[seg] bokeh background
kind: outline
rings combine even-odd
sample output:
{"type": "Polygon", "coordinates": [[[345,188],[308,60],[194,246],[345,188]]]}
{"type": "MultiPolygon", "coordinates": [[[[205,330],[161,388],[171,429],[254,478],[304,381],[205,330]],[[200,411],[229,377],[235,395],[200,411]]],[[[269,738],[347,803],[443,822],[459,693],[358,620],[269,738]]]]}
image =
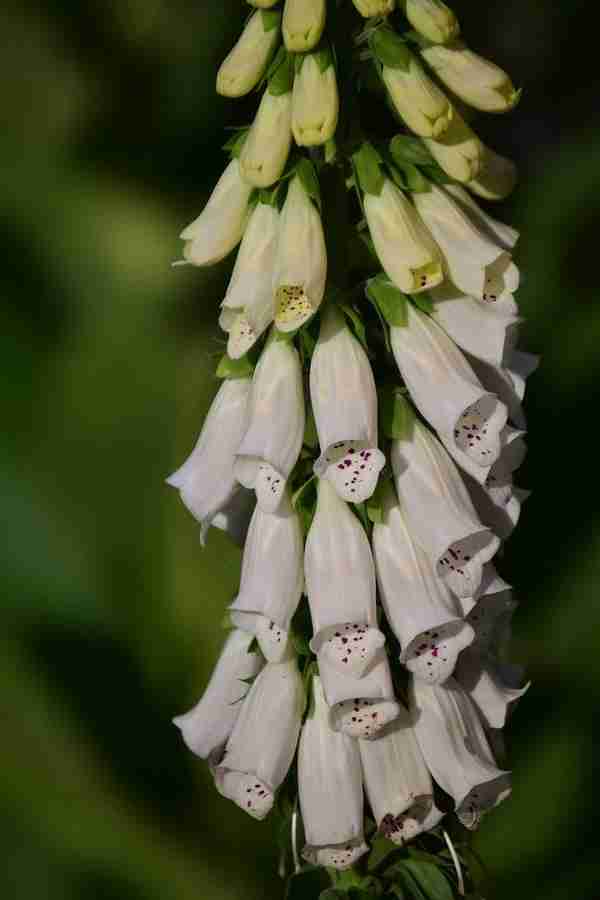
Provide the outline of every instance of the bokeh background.
{"type": "MultiPolygon", "coordinates": [[[[219,623],[236,587],[240,553],[219,533],[212,532],[202,554],[196,525],[163,481],[190,450],[215,389],[214,364],[224,344],[214,321],[228,266],[209,272],[169,268],[179,251],[177,233],[199,210],[223,163],[224,126],[249,121],[252,108],[215,98],[215,68],[236,37],[245,11],[241,0],[18,0],[0,12],[2,326],[0,344],[5,379],[0,476],[2,623],[0,634],[0,846],[0,895],[11,900],[253,900],[282,897],[272,824],[252,822],[213,791],[205,767],[185,750],[169,719],[192,705],[206,683],[224,636],[219,623]]],[[[519,706],[508,733],[516,786],[512,799],[486,821],[476,843],[497,878],[497,896],[538,900],[596,897],[600,876],[596,849],[600,706],[600,495],[598,474],[600,341],[600,120],[596,5],[582,0],[456,0],[469,43],[505,66],[526,91],[516,114],[482,122],[481,133],[492,146],[520,161],[522,186],[502,211],[524,232],[518,255],[526,276],[521,293],[527,349],[544,353],[544,366],[529,382],[530,455],[520,482],[534,491],[502,563],[502,573],[517,584],[522,605],[515,619],[515,656],[527,664],[535,685],[519,706]]]]}

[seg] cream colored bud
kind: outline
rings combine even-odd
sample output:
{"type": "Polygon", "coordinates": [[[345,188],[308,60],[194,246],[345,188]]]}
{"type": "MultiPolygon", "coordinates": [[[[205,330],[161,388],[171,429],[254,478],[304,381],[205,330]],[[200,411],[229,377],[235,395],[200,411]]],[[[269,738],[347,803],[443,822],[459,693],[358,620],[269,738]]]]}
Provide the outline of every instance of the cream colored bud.
{"type": "Polygon", "coordinates": [[[274,6],[278,3],[278,0],[247,0],[248,4],[254,7],[261,9],[268,9],[274,6]]]}
{"type": "Polygon", "coordinates": [[[453,108],[445,95],[428,76],[414,55],[410,54],[407,67],[394,68],[383,66],[382,76],[395,108],[408,127],[416,134],[422,137],[437,138],[446,132],[453,118],[453,108]]]}
{"type": "Polygon", "coordinates": [[[378,16],[386,16],[395,10],[395,0],[353,0],[354,5],[359,13],[366,18],[378,16]]]}
{"type": "Polygon", "coordinates": [[[264,94],[254,121],[240,155],[240,169],[243,178],[255,187],[265,188],[270,186],[281,177],[287,161],[292,141],[291,121],[292,107],[292,93],[288,92],[280,95],[274,95],[267,89],[264,94]]]}
{"type": "Polygon", "coordinates": [[[458,36],[460,29],[459,23],[453,11],[440,0],[404,0],[405,14],[411,24],[416,31],[435,43],[444,43],[458,36]]]}
{"type": "Polygon", "coordinates": [[[431,154],[442,169],[452,178],[460,182],[469,182],[476,178],[480,172],[484,150],[483,144],[462,118],[455,110],[452,122],[446,132],[438,139],[423,138],[425,143],[431,154]]]}
{"type": "Polygon", "coordinates": [[[315,146],[324,144],[333,137],[337,126],[339,110],[339,101],[335,69],[331,63],[323,72],[317,55],[309,55],[303,61],[300,71],[295,77],[293,93],[292,129],[296,143],[300,146],[315,146]]]}
{"type": "Polygon", "coordinates": [[[326,0],[286,0],[283,15],[283,33],[285,45],[289,52],[306,52],[313,49],[318,43],[323,33],[326,19],[326,0]]]}
{"type": "MultiPolygon", "coordinates": [[[[217,75],[216,90],[221,96],[239,97],[247,94],[259,83],[279,38],[280,30],[279,23],[274,27],[265,28],[265,20],[261,11],[257,10],[250,18],[239,39],[222,64],[217,75]]],[[[276,13],[269,13],[273,17],[276,13]]]]}
{"type": "Polygon", "coordinates": [[[504,199],[511,193],[517,183],[518,173],[516,165],[510,160],[496,153],[489,148],[484,146],[482,163],[480,171],[477,177],[466,184],[467,188],[478,196],[491,201],[504,199]]]}
{"type": "Polygon", "coordinates": [[[516,90],[509,76],[501,68],[470,50],[461,40],[447,45],[431,45],[421,48],[421,56],[434,71],[439,79],[457,96],[474,108],[488,112],[504,112],[514,107],[521,93],[516,90]]]}

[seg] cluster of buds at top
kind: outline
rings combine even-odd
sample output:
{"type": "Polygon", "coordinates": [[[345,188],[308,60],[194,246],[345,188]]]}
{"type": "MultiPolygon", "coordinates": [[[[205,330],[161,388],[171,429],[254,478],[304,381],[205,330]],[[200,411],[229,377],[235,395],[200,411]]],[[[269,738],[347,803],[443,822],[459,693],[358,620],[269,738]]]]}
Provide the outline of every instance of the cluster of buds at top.
{"type": "Polygon", "coordinates": [[[209,762],[217,789],[257,819],[270,813],[277,791],[296,778],[306,861],[339,870],[351,867],[368,851],[364,797],[380,834],[401,845],[439,827],[452,811],[468,829],[510,792],[510,775],[499,766],[494,751],[510,707],[523,693],[522,672],[504,659],[514,601],[493,560],[517,523],[525,494],[512,480],[525,455],[523,395],[537,358],[517,350],[519,270],[512,257],[519,234],[484,210],[475,198],[503,199],[515,185],[515,166],[483,145],[457,108],[457,98],[479,110],[497,113],[512,109],[519,96],[505,72],[465,47],[455,14],[439,0],[355,0],[334,4],[315,0],[248,0],[255,8],[217,76],[217,91],[233,98],[264,88],[254,122],[229,142],[230,161],[199,217],[182,232],[185,262],[199,266],[214,264],[239,247],[219,317],[228,347],[216,373],[223,379],[192,455],[169,480],[200,524],[203,543],[211,524],[226,531],[244,548],[239,592],[229,609],[230,633],[209,686],[195,709],[175,720],[191,750],[209,762]],[[383,144],[355,127],[367,80],[355,76],[363,65],[374,67],[381,87],[405,129],[383,144]],[[322,210],[321,182],[337,175],[340,195],[322,210]]]}

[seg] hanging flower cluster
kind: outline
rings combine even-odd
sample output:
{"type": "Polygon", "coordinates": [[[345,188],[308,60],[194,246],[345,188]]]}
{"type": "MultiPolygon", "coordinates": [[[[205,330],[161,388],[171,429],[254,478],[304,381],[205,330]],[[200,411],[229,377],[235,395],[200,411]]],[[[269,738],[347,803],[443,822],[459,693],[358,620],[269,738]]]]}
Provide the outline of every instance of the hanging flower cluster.
{"type": "Polygon", "coordinates": [[[231,98],[262,91],[254,121],[226,144],[231,159],[199,217],[182,232],[184,261],[198,267],[214,264],[239,247],[219,317],[228,348],[216,372],[221,384],[192,455],[169,480],[200,524],[202,543],[211,525],[224,529],[243,547],[240,588],[229,610],[230,633],[209,685],[196,708],[175,720],[189,749],[209,763],[217,790],[259,820],[276,804],[291,821],[291,853],[297,872],[304,861],[334,871],[353,870],[354,884],[377,897],[397,884],[410,896],[423,897],[427,881],[411,852],[415,838],[425,842],[437,877],[463,894],[466,874],[448,834],[457,821],[470,830],[510,792],[510,777],[497,760],[507,712],[524,691],[521,671],[505,659],[514,599],[492,562],[517,523],[525,493],[512,480],[525,455],[522,397],[536,358],[517,350],[519,271],[511,255],[519,235],[478,204],[507,197],[517,180],[514,165],[485,146],[471,127],[469,108],[498,114],[512,109],[519,95],[506,73],[465,46],[455,14],[440,0],[249,0],[254,9],[217,75],[217,92],[231,98]],[[359,862],[371,845],[404,854],[389,868],[359,862]],[[376,99],[388,102],[387,138],[369,124],[376,99]]]}

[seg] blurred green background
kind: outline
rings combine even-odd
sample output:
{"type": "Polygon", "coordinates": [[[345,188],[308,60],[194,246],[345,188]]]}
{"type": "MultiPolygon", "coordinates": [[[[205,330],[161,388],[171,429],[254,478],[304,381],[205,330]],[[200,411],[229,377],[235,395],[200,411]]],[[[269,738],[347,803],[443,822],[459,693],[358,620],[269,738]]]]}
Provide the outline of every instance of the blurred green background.
{"type": "MultiPolygon", "coordinates": [[[[6,381],[0,463],[2,534],[0,825],[4,861],[0,869],[0,896],[16,900],[225,900],[281,897],[272,824],[253,822],[213,791],[205,767],[186,751],[169,719],[195,702],[208,678],[224,636],[218,624],[238,582],[239,552],[215,531],[201,554],[197,527],[163,479],[187,456],[215,390],[214,361],[224,345],[215,323],[228,265],[211,272],[169,268],[179,253],[178,231],[197,214],[221,168],[224,125],[249,121],[254,101],[237,105],[214,97],[215,68],[234,40],[245,12],[241,0],[54,0],[9,2],[0,14],[2,139],[1,143],[2,351],[6,381]]],[[[502,573],[518,585],[522,606],[516,617],[515,655],[527,664],[535,684],[513,717],[508,737],[515,778],[514,797],[486,821],[476,843],[497,877],[497,896],[549,900],[596,897],[600,876],[597,853],[598,715],[600,704],[600,493],[596,469],[600,324],[596,267],[600,221],[600,130],[597,31],[591,2],[540,0],[455,2],[472,46],[504,65],[526,92],[512,118],[488,118],[477,127],[492,146],[520,161],[522,186],[503,211],[524,232],[518,255],[525,274],[521,295],[527,349],[544,353],[544,365],[529,383],[530,454],[520,483],[535,490],[502,562],[502,573]]]]}

